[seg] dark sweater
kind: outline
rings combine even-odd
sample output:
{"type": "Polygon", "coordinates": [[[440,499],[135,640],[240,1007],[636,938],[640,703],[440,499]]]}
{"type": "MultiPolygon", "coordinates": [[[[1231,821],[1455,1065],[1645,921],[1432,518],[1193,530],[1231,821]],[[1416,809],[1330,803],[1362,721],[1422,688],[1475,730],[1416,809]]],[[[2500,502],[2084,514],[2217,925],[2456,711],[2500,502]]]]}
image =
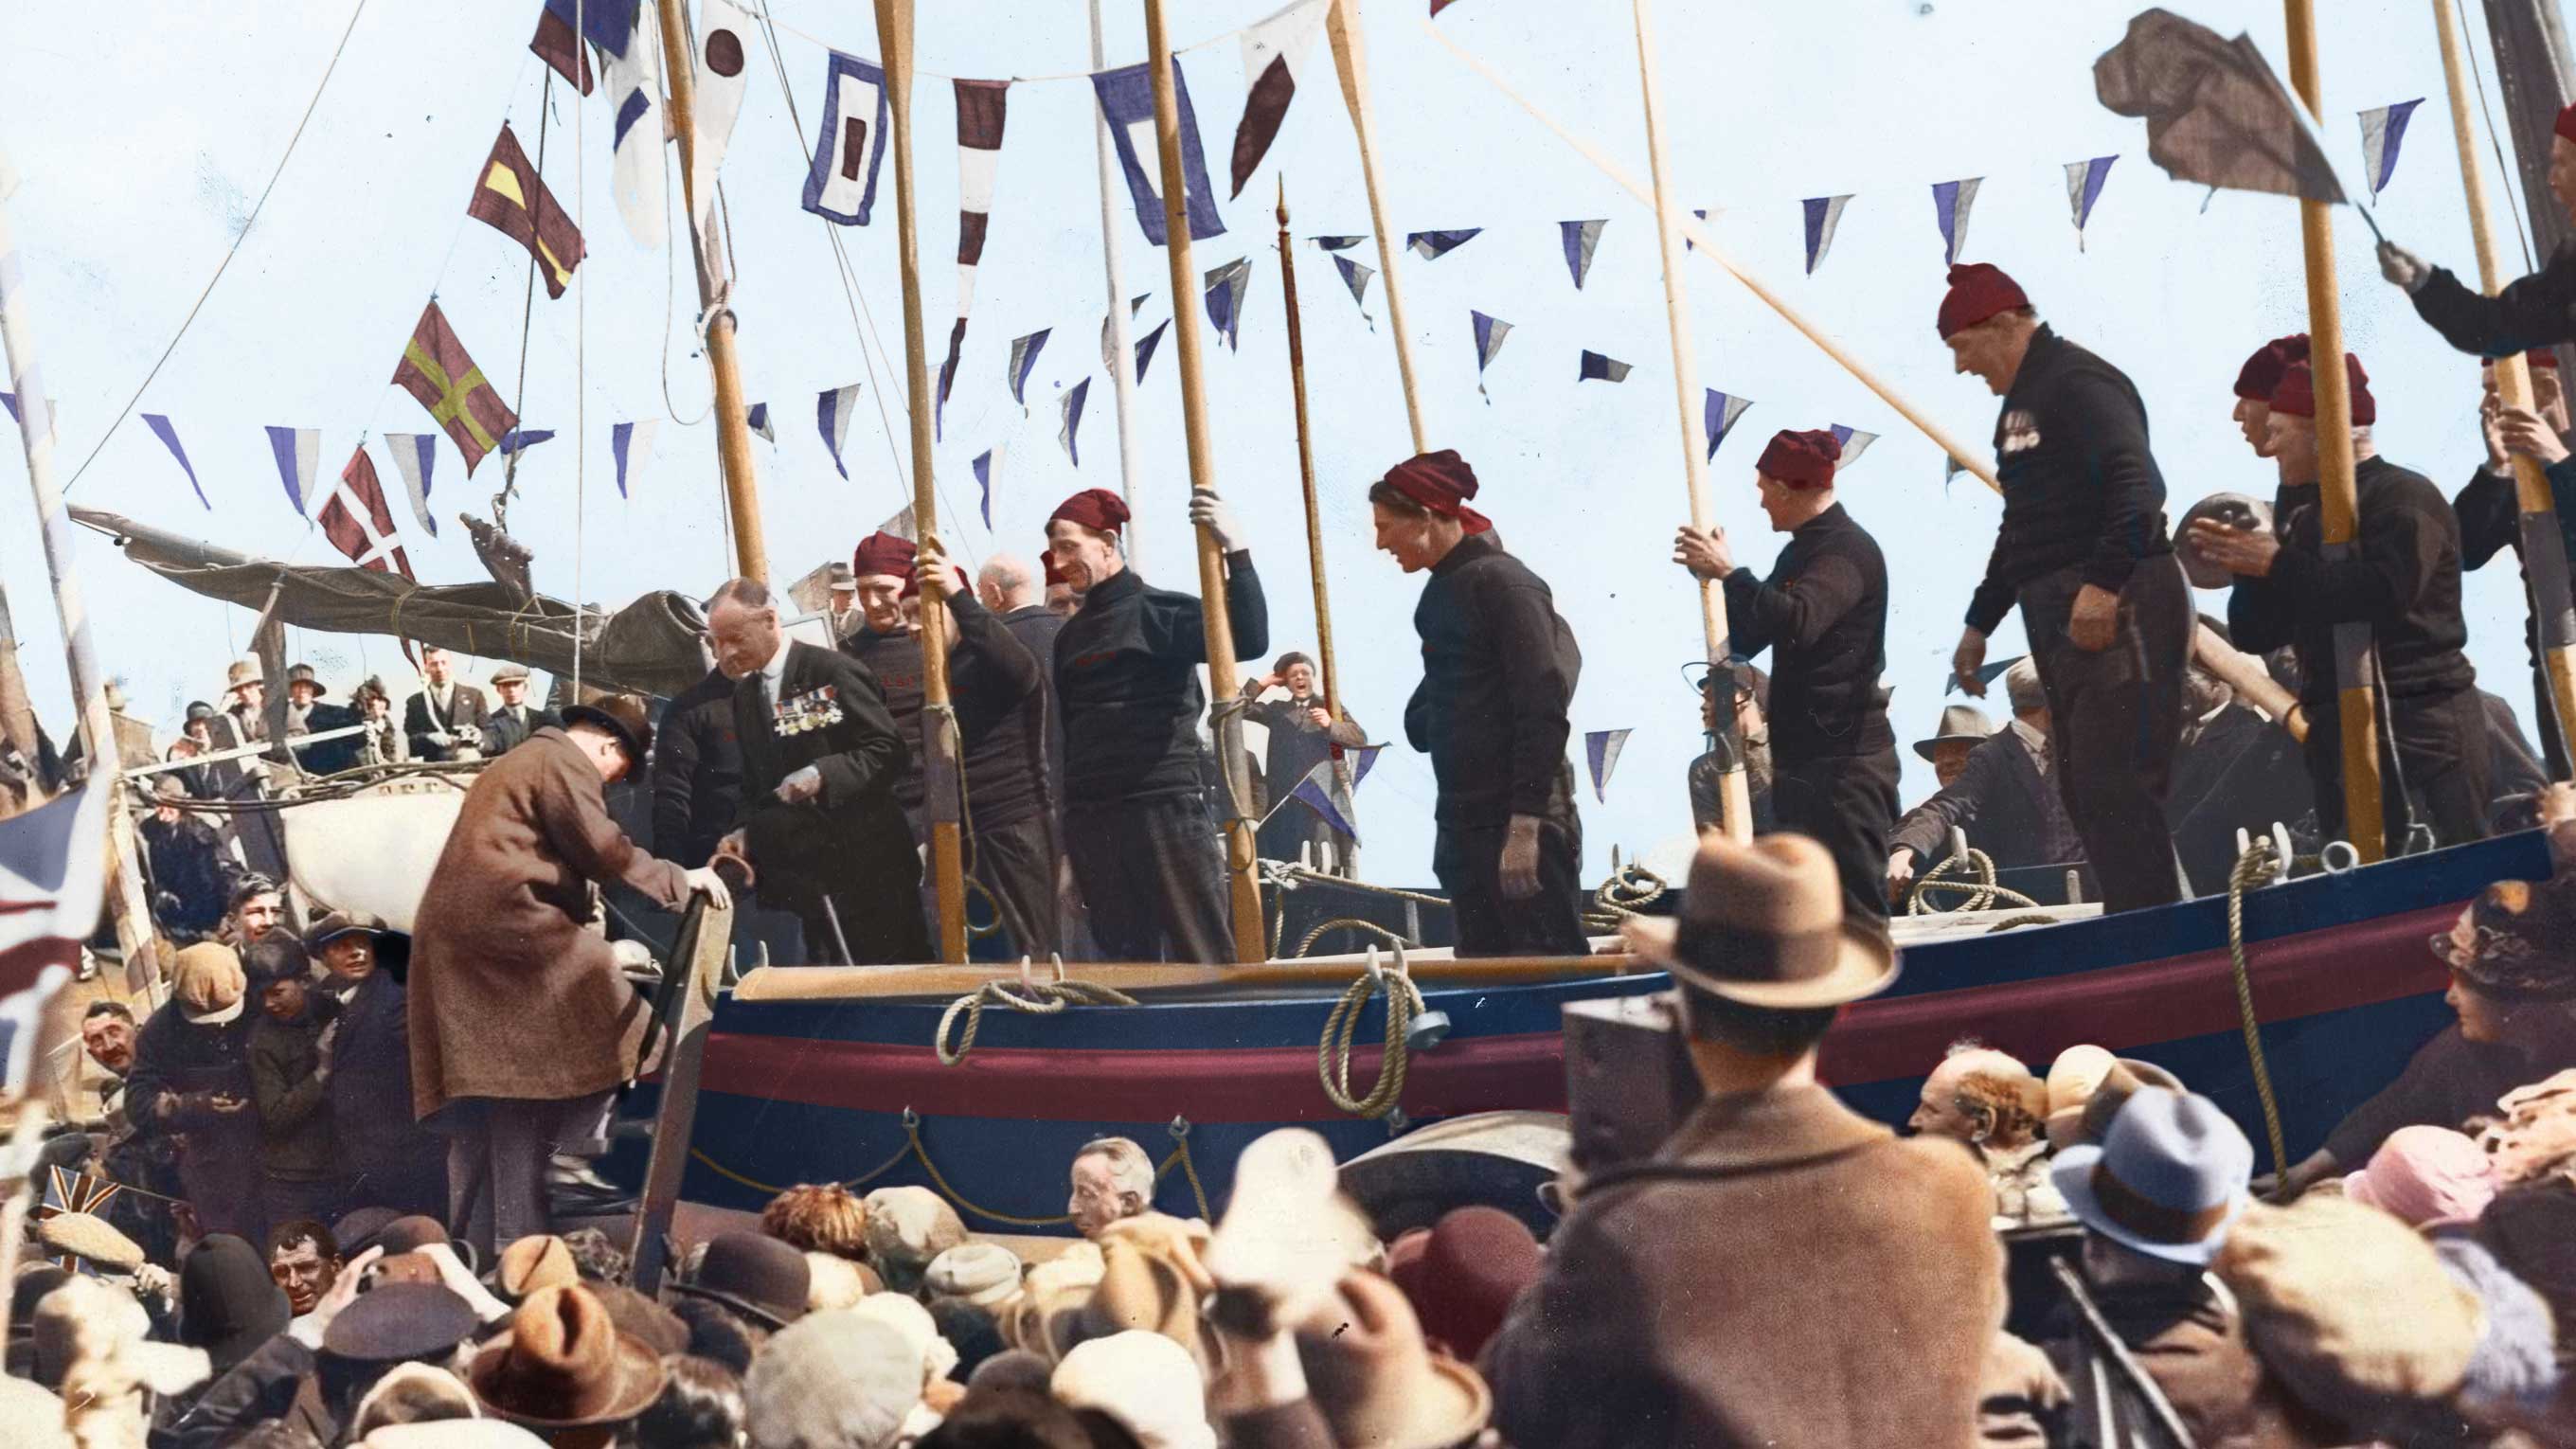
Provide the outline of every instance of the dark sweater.
{"type": "Polygon", "coordinates": [[[1989,635],[2011,610],[2022,585],[2057,569],[2080,565],[2084,582],[2117,592],[2140,559],[2171,553],[2162,510],[2166,489],[2149,447],[2147,418],[2136,388],[2118,368],[2040,326],[2006,395],[1994,436],[2005,509],[1990,560],[1967,613],[1966,624],[1989,635]]]}
{"type": "Polygon", "coordinates": [[[1879,681],[1884,662],[1888,577],[1879,545],[1838,503],[1794,530],[1767,580],[1739,567],[1723,581],[1734,650],[1747,658],[1773,650],[1770,722],[1773,753],[1783,763],[1875,753],[1895,745],[1879,681]]]}
{"type": "Polygon", "coordinates": [[[2441,696],[2472,685],[2476,673],[2461,651],[2467,637],[2460,602],[2461,547],[2458,520],[2436,487],[2422,476],[2375,456],[2356,466],[2359,555],[2330,563],[2323,558],[2318,484],[2283,485],[2275,499],[2275,518],[2283,543],[2268,577],[2237,579],[2230,599],[2229,620],[2235,647],[2255,655],[2291,644],[2302,666],[2301,696],[2316,717],[2338,697],[2332,637],[2336,623],[2369,624],[2389,698],[2441,696]]]}
{"type": "Polygon", "coordinates": [[[289,1181],[307,1182],[327,1179],[339,1168],[334,1151],[328,1085],[317,1073],[321,1061],[320,1036],[339,1010],[338,1001],[309,987],[306,1009],[294,1022],[281,1022],[262,1012],[251,1030],[249,1049],[253,1097],[260,1129],[262,1167],[270,1176],[289,1181]]]}
{"type": "Polygon", "coordinates": [[[986,609],[969,593],[952,593],[947,600],[958,638],[949,658],[952,703],[957,715],[969,807],[975,826],[999,828],[1052,812],[1052,797],[1045,761],[1048,722],[1041,664],[999,618],[986,609]]]}
{"type": "Polygon", "coordinates": [[[839,647],[868,667],[883,692],[886,708],[909,753],[903,769],[892,781],[894,797],[909,816],[918,817],[924,796],[923,765],[927,752],[921,726],[924,698],[922,646],[918,635],[908,632],[882,634],[862,623],[839,647]]]}
{"type": "Polygon", "coordinates": [[[652,847],[657,854],[690,869],[703,866],[740,812],[743,765],[733,712],[734,683],[712,669],[704,679],[667,703],[655,732],[652,754],[652,847]]]}
{"type": "Polygon", "coordinates": [[[1063,712],[1057,696],[1053,668],[1055,640],[1065,620],[1038,604],[1016,609],[1000,616],[1001,622],[1037,661],[1047,717],[1046,746],[1046,776],[1053,808],[1060,814],[1063,802],[1063,712]]]}
{"type": "MultiPolygon", "coordinates": [[[[2452,500],[2459,527],[2462,567],[2471,572],[2484,566],[2508,547],[2521,557],[2521,513],[2516,481],[2510,473],[2498,474],[2482,465],[2452,500]]],[[[2576,561],[2576,455],[2545,468],[2565,556],[2576,561]]],[[[2526,612],[2525,629],[2527,652],[2536,661],[2534,620],[2526,612]]],[[[2527,560],[2521,563],[2527,595],[2530,572],[2527,560]]]]}
{"type": "Polygon", "coordinates": [[[1469,534],[1433,568],[1413,618],[1422,642],[1425,677],[1407,704],[1405,723],[1409,743],[1431,757],[1438,788],[1436,823],[1452,827],[1499,826],[1517,814],[1564,821],[1573,817],[1572,771],[1567,755],[1570,701],[1580,678],[1581,654],[1570,630],[1554,609],[1549,585],[1486,534],[1469,534]]]}
{"type": "Polygon", "coordinates": [[[2576,340],[2576,240],[2562,242],[2539,272],[2514,281],[2492,298],[2472,289],[2447,269],[2437,268],[2412,297],[2417,313],[2457,350],[2492,358],[2576,340]]]}
{"type": "Polygon", "coordinates": [[[2428,1125],[2457,1129],[2472,1116],[2494,1112],[2498,1097],[2510,1090],[2576,1066],[2576,1032],[2569,1033],[2534,1055],[2507,1046],[2468,1043],[2456,1023],[2444,1028],[2412,1057],[2397,1080],[2348,1114],[2323,1145],[2344,1170],[2358,1170],[2390,1135],[2403,1126],[2428,1125]]]}
{"type": "MultiPolygon", "coordinates": [[[[1198,597],[1149,586],[1130,568],[1094,586],[1056,636],[1053,668],[1065,733],[1063,800],[1074,808],[1195,794],[1203,789],[1199,721],[1207,703],[1196,672],[1206,661],[1204,611],[1198,597]]],[[[1227,555],[1226,604],[1237,657],[1259,656],[1269,648],[1266,603],[1248,551],[1227,555]]]]}

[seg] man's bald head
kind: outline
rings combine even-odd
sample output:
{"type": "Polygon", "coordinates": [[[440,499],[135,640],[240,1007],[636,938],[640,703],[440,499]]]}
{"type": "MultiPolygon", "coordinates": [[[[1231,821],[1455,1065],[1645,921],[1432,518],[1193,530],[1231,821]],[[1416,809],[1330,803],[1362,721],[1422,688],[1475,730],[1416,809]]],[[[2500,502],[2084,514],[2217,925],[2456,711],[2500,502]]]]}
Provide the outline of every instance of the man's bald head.
{"type": "Polygon", "coordinates": [[[1016,554],[996,554],[983,565],[977,577],[977,598],[992,612],[1003,613],[1040,604],[1043,600],[1042,584],[1033,565],[1016,554]]]}
{"type": "Polygon", "coordinates": [[[763,669],[785,642],[774,598],[766,585],[748,578],[735,578],[719,588],[709,601],[708,632],[718,669],[729,679],[741,680],[763,669]]]}

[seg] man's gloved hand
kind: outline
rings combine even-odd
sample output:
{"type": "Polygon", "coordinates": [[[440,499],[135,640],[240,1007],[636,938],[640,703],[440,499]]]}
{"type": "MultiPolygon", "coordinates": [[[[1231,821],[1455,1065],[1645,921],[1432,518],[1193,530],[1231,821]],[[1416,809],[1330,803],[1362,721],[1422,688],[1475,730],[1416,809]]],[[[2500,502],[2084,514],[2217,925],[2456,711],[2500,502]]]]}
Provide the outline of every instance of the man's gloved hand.
{"type": "Polygon", "coordinates": [[[426,737],[435,748],[444,749],[451,747],[455,742],[455,736],[444,729],[429,731],[426,737]]]}
{"type": "Polygon", "coordinates": [[[1229,507],[1212,490],[1198,489],[1193,491],[1189,507],[1190,520],[1194,526],[1205,528],[1222,552],[1233,552],[1240,546],[1244,535],[1229,507]]]}
{"type": "Polygon", "coordinates": [[[777,788],[776,794],[779,799],[788,803],[798,803],[818,797],[823,792],[823,781],[818,769],[809,765],[786,776],[777,788]]]}
{"type": "Polygon", "coordinates": [[[2382,241],[2376,251],[2384,278],[2411,295],[2419,290],[2431,276],[2433,268],[2419,257],[2392,242],[2382,241]]]}

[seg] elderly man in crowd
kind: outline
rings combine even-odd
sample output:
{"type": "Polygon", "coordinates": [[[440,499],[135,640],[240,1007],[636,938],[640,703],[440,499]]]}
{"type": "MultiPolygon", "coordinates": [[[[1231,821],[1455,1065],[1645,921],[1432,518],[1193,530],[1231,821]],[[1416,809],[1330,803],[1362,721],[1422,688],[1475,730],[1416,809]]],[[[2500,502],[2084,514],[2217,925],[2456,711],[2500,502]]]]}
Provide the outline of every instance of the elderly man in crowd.
{"type": "Polygon", "coordinates": [[[2003,682],[2014,713],[2011,722],[1972,748],[1960,776],[1907,814],[1890,834],[1885,873],[1891,895],[1901,895],[1924,865],[1948,855],[1952,830],[1966,830],[1971,845],[1992,859],[1999,870],[2083,862],[2083,841],[2065,808],[2066,795],[2054,777],[2062,767],[2054,753],[2051,711],[2036,663],[2024,657],[2006,671],[2003,682]]]}
{"type": "Polygon", "coordinates": [[[2041,1135],[2049,1104],[2046,1087],[2026,1065],[2006,1053],[1969,1041],[1954,1043],[1926,1081],[1908,1126],[1919,1134],[1958,1141],[1969,1148],[1985,1168],[1995,1195],[1994,1213],[1999,1227],[2064,1216],[2064,1204],[2048,1181],[2047,1142],[2041,1135]]]}
{"type": "Polygon", "coordinates": [[[1087,1142],[1077,1153],[1071,1165],[1069,1209],[1076,1231],[1086,1238],[1097,1240],[1112,1224],[1152,1211],[1156,1173],[1152,1160],[1138,1143],[1123,1137],[1108,1137],[1087,1142]]]}
{"type": "Polygon", "coordinates": [[[1500,1431],[1509,1443],[1567,1449],[1655,1444],[1833,1444],[1848,1449],[1966,1444],[1975,1437],[1981,1349],[2003,1320],[2002,1252],[1989,1227],[1990,1192],[1975,1162],[1950,1141],[1903,1140],[1851,1112],[1814,1080],[1818,1047],[1842,1005],[1883,991],[1897,973],[1891,950],[1869,934],[1846,931],[1833,861],[1819,844],[1788,834],[1746,844],[1704,836],[1678,921],[1630,923],[1630,946],[1675,976],[1690,1059],[1708,1096],[1652,1160],[1592,1177],[1554,1236],[1545,1268],[1484,1353],[1500,1431]]]}
{"type": "Polygon", "coordinates": [[[1995,727],[1985,711],[1973,705],[1944,705],[1936,732],[1931,736],[1914,742],[1913,749],[1917,756],[1933,766],[1937,787],[1946,789],[1960,778],[1975,747],[1995,733],[1995,727]]]}
{"type": "Polygon", "coordinates": [[[447,650],[432,646],[421,649],[420,660],[423,688],[409,697],[404,707],[404,724],[413,758],[447,762],[458,758],[463,750],[479,748],[481,723],[490,711],[481,689],[456,679],[452,657],[447,650]]]}
{"type": "Polygon", "coordinates": [[[622,695],[571,708],[563,725],[549,725],[477,775],[424,894],[410,968],[409,1041],[415,1116],[448,1138],[449,1228],[488,1256],[498,1244],[548,1230],[543,1179],[552,1154],[599,1149],[613,1089],[638,1074],[649,1011],[618,970],[606,939],[586,930],[593,883],[622,882],[665,909],[680,909],[694,890],[724,904],[727,890],[710,869],[687,870],[637,849],[607,814],[603,791],[647,756],[652,734],[641,701],[622,695]]]}

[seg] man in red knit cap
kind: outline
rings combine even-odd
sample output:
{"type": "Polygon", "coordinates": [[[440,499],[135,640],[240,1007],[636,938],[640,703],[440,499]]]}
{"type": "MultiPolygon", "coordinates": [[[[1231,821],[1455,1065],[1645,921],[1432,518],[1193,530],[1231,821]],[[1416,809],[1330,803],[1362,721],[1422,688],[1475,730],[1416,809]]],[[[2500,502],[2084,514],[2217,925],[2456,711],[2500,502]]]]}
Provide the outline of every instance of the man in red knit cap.
{"type": "Polygon", "coordinates": [[[914,579],[916,546],[912,540],[880,530],[859,542],[852,559],[859,623],[841,639],[841,651],[863,663],[876,679],[896,728],[904,740],[909,755],[891,781],[895,797],[903,809],[917,842],[927,839],[923,810],[926,751],[922,727],[924,662],[918,638],[905,616],[901,596],[914,579]]]}
{"type": "Polygon", "coordinates": [[[2305,748],[2320,827],[2328,839],[2350,838],[2343,788],[2335,636],[2337,625],[2367,624],[2393,742],[2381,740],[2385,840],[2392,855],[2406,848],[2411,796],[2419,798],[2439,845],[2463,844],[2487,834],[2490,764],[2484,709],[2464,654],[2459,523],[2432,482],[2377,455],[2370,434],[2376,404],[2358,359],[2346,354],[2353,432],[2359,547],[2353,556],[2330,560],[2322,543],[2316,403],[2310,362],[2288,368],[2270,405],[2271,451],[2279,470],[2275,532],[2233,528],[2209,518],[2193,522],[2194,548],[2236,575],[2228,618],[2235,645],[2255,653],[2293,646],[2302,672],[2301,702],[2310,725],[2305,748]]]}
{"type": "Polygon", "coordinates": [[[1770,697],[1773,809],[1779,828],[1814,837],[1832,854],[1842,884],[1846,927],[1884,933],[1887,909],[1884,878],[1897,802],[1898,764],[1880,676],[1885,651],[1887,576],[1881,548],[1838,502],[1835,489],[1841,446],[1830,430],[1776,433],[1757,462],[1755,484],[1773,530],[1791,535],[1767,580],[1738,565],[1723,529],[1681,528],[1673,556],[1696,576],[1723,581],[1733,648],[1748,658],[1770,649],[1774,658],[1770,697]]]}
{"type": "MultiPolygon", "coordinates": [[[[1233,957],[1224,856],[1205,791],[1207,749],[1198,728],[1207,703],[1196,672],[1206,660],[1203,605],[1197,597],[1148,586],[1126,562],[1121,545],[1128,510],[1118,494],[1095,487],[1064,500],[1047,523],[1048,557],[1082,602],[1057,635],[1052,665],[1063,723],[1064,846],[1102,953],[1108,960],[1224,963],[1233,957]]],[[[1192,525],[1207,529],[1225,554],[1226,602],[1238,655],[1259,656],[1268,649],[1266,603],[1242,531],[1214,492],[1194,489],[1190,509],[1192,525]]]]}
{"type": "MultiPolygon", "coordinates": [[[[2418,314],[2455,348],[2489,358],[2576,341],[2576,238],[2561,243],[2540,271],[2512,283],[2490,298],[2443,268],[2432,265],[2393,243],[2383,241],[2377,251],[2385,278],[2410,294],[2418,314]]],[[[2560,206],[2576,217],[2576,105],[2570,105],[2556,116],[2548,177],[2549,188],[2560,206]]]]}
{"type": "Polygon", "coordinates": [[[2255,351],[2241,367],[2234,386],[2235,403],[2231,415],[2257,457],[2269,457],[2269,414],[2271,397],[2289,366],[2308,357],[2309,337],[2302,332],[2275,339],[2255,351]]]}
{"type": "Polygon", "coordinates": [[[2042,324],[2024,293],[2005,272],[1983,263],[1953,266],[1937,329],[1954,354],[1956,372],[1978,375],[2004,403],[1994,436],[2005,511],[1984,578],[1973,595],[1952,665],[1963,689],[1981,697],[1988,634],[2017,606],[2050,709],[2053,771],[2109,912],[2176,902],[2185,892],[2164,821],[2194,617],[2164,521],[2165,485],[2148,446],[2147,418],[2135,388],[2121,371],[2042,324]]]}

